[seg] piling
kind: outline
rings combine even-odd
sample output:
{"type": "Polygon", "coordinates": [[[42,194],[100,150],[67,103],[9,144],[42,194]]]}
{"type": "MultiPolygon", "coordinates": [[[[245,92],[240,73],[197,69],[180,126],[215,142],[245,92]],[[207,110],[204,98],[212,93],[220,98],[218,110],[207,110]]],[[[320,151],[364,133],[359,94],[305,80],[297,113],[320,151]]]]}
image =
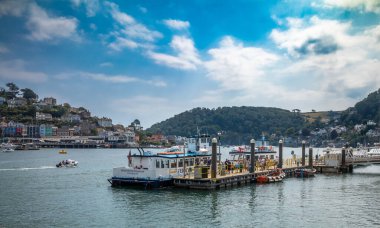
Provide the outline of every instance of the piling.
{"type": "Polygon", "coordinates": [[[342,149],[342,157],[341,164],[342,162],[341,166],[344,167],[346,166],[346,155],[345,151],[346,153],[344,146],[342,149]]]}
{"type": "Polygon", "coordinates": [[[283,141],[281,140],[279,140],[279,162],[277,167],[280,168],[282,168],[283,164],[283,141]]]}
{"type": "Polygon", "coordinates": [[[218,139],[214,138],[212,140],[212,150],[211,167],[211,179],[216,178],[217,170],[217,140],[218,139]]]}
{"type": "Polygon", "coordinates": [[[251,160],[250,173],[254,173],[255,171],[255,140],[253,139],[250,140],[251,152],[251,160]]]}
{"type": "Polygon", "coordinates": [[[310,146],[309,151],[309,166],[312,170],[313,166],[313,150],[310,146]]]}
{"type": "Polygon", "coordinates": [[[306,143],[305,141],[302,141],[302,163],[301,161],[302,166],[305,166],[305,157],[306,143]]]}

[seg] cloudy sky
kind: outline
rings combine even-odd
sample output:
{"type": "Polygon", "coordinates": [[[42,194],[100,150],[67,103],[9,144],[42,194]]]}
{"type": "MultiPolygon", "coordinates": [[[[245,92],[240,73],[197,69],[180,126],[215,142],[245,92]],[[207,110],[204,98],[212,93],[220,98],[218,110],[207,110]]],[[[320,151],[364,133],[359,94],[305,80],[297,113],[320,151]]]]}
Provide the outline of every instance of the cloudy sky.
{"type": "Polygon", "coordinates": [[[91,0],[52,1],[46,0],[27,0],[13,1],[1,0],[0,8],[0,86],[5,87],[6,82],[13,82],[21,88],[32,88],[41,98],[52,95],[61,103],[67,102],[75,107],[86,106],[95,116],[112,118],[114,124],[121,123],[127,125],[137,117],[145,128],[185,111],[196,107],[249,106],[279,107],[290,110],[297,108],[304,112],[314,109],[318,111],[342,110],[353,105],[370,93],[380,88],[380,0],[315,0],[309,1],[291,0],[277,1],[251,0],[194,0],[190,1],[152,0],[107,1],[91,0]]]}

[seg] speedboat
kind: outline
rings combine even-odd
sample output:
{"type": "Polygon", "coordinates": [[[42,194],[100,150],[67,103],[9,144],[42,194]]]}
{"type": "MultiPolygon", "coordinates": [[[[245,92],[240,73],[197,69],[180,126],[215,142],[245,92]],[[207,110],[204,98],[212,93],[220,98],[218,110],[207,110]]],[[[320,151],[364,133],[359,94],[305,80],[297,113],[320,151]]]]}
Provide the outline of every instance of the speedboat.
{"type": "Polygon", "coordinates": [[[262,175],[257,177],[256,180],[257,183],[266,183],[279,182],[283,180],[285,178],[286,174],[280,169],[276,169],[276,171],[270,174],[266,175],[262,175]]]}
{"type": "Polygon", "coordinates": [[[295,177],[302,178],[314,177],[316,173],[316,169],[312,168],[313,169],[309,168],[302,168],[300,169],[296,169],[295,172],[295,177]]]}
{"type": "Polygon", "coordinates": [[[10,143],[2,143],[0,146],[2,152],[13,152],[15,150],[16,146],[10,143]]]}
{"type": "Polygon", "coordinates": [[[56,165],[57,168],[61,168],[63,167],[70,168],[77,167],[78,165],[78,161],[77,161],[70,159],[65,159],[67,160],[63,160],[57,164],[56,165]]]}

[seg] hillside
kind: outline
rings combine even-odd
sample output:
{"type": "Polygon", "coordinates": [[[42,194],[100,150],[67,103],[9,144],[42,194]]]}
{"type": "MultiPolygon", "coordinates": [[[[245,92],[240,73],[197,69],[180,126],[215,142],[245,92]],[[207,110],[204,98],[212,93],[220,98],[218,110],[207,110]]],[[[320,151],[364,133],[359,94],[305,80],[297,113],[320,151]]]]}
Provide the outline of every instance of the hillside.
{"type": "Polygon", "coordinates": [[[257,107],[224,107],[215,109],[201,108],[197,108],[184,112],[162,122],[155,124],[150,128],[146,130],[153,133],[161,133],[165,135],[178,135],[187,136],[197,133],[197,126],[201,133],[207,133],[216,136],[218,132],[222,132],[222,139],[225,144],[235,144],[248,143],[251,138],[260,138],[263,132],[267,135],[273,135],[276,139],[284,134],[288,134],[292,135],[302,129],[305,123],[304,117],[300,114],[277,108],[257,107]]]}
{"type": "Polygon", "coordinates": [[[373,122],[379,123],[380,121],[380,89],[376,91],[369,94],[366,98],[361,101],[357,103],[356,103],[354,107],[349,108],[342,113],[342,117],[341,118],[342,124],[349,126],[352,126],[356,124],[363,124],[370,120],[375,121],[373,122]]]}

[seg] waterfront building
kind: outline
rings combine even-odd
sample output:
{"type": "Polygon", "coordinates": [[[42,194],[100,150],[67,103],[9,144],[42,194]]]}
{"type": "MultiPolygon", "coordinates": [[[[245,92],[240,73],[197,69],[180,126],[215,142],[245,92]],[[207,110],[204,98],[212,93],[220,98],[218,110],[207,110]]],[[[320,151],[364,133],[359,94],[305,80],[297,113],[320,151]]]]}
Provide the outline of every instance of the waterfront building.
{"type": "Polygon", "coordinates": [[[41,124],[40,127],[40,137],[51,137],[52,135],[53,129],[54,128],[50,125],[41,124]]]}
{"type": "Polygon", "coordinates": [[[62,128],[58,128],[57,131],[57,136],[62,137],[74,136],[74,129],[72,128],[67,127],[69,126],[63,126],[62,128]]]}
{"type": "Polygon", "coordinates": [[[40,136],[40,127],[36,125],[28,125],[27,128],[27,137],[34,138],[39,138],[40,136]]]}

